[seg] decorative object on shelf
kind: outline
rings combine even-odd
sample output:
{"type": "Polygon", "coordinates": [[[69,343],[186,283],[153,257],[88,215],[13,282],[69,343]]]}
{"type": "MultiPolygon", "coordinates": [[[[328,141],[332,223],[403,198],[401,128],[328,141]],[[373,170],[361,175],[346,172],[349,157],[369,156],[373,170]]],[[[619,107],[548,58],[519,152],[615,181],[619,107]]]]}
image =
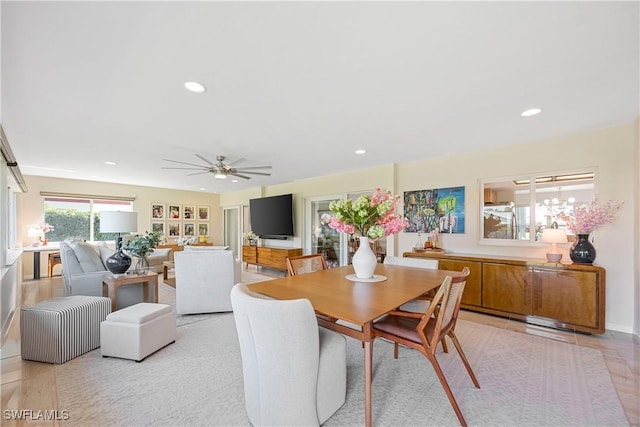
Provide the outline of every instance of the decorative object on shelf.
{"type": "Polygon", "coordinates": [[[195,236],[186,236],[176,239],[176,243],[180,246],[189,246],[198,242],[198,238],[195,236]]]}
{"type": "Polygon", "coordinates": [[[592,264],[596,256],[595,248],[589,240],[589,235],[597,228],[615,221],[617,211],[622,207],[623,203],[615,201],[611,201],[601,204],[594,198],[590,204],[579,206],[574,208],[573,212],[562,212],[558,214],[558,218],[566,222],[567,228],[578,236],[578,240],[575,242],[570,251],[570,257],[574,263],[588,264],[592,264]]]}
{"type": "Polygon", "coordinates": [[[107,259],[105,267],[113,274],[122,274],[126,272],[131,265],[131,258],[123,252],[121,233],[129,233],[137,230],[137,212],[108,211],[104,211],[100,213],[100,233],[117,233],[115,253],[107,259]]]}
{"type": "Polygon", "coordinates": [[[322,221],[328,224],[330,228],[349,234],[357,234],[360,238],[360,244],[352,259],[352,263],[357,277],[361,279],[369,279],[373,277],[377,261],[376,256],[369,244],[369,239],[377,239],[401,232],[410,224],[402,215],[396,213],[396,207],[400,196],[394,196],[389,192],[385,192],[377,187],[372,196],[363,195],[354,200],[344,200],[332,201],[329,207],[334,216],[327,214],[322,214],[322,221]]]}
{"type": "Polygon", "coordinates": [[[557,243],[566,243],[567,239],[566,230],[562,229],[554,228],[546,228],[543,232],[540,241],[544,243],[551,243],[551,247],[550,251],[546,253],[546,257],[549,262],[557,263],[561,261],[562,257],[562,253],[557,249],[557,243]]]}
{"type": "Polygon", "coordinates": [[[132,255],[137,257],[135,268],[135,272],[138,274],[146,274],[149,269],[149,265],[147,257],[148,254],[154,251],[154,247],[158,246],[160,239],[160,234],[146,232],[145,236],[137,235],[123,245],[123,249],[132,255]]]}
{"type": "Polygon", "coordinates": [[[257,246],[258,240],[257,241],[258,237],[253,231],[249,231],[245,233],[244,233],[243,237],[248,241],[251,246],[257,246]]]}
{"type": "Polygon", "coordinates": [[[575,242],[570,251],[570,256],[571,260],[575,263],[582,264],[592,264],[596,257],[596,251],[594,246],[589,240],[589,234],[577,234],[578,240],[575,242]]]}

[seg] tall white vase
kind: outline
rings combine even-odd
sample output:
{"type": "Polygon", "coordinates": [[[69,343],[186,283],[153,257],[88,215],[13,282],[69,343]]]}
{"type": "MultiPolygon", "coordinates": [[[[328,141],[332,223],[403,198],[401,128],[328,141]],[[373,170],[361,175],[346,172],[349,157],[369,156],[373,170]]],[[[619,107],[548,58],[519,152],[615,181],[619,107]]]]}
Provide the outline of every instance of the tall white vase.
{"type": "Polygon", "coordinates": [[[377,262],[376,256],[370,246],[368,237],[360,237],[360,244],[352,259],[352,264],[357,278],[364,279],[369,279],[373,277],[377,262]]]}

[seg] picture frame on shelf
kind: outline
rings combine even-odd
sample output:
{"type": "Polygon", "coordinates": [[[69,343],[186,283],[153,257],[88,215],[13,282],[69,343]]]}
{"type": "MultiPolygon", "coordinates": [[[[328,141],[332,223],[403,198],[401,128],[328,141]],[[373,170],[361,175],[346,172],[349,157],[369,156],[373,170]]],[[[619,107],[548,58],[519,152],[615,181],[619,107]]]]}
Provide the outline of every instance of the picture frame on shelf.
{"type": "Polygon", "coordinates": [[[180,237],[181,235],[181,222],[171,221],[168,224],[168,236],[171,237],[180,237]]]}
{"type": "Polygon", "coordinates": [[[181,218],[181,209],[180,205],[170,205],[172,204],[168,205],[168,219],[171,220],[180,220],[181,218]]]}
{"type": "Polygon", "coordinates": [[[160,203],[152,203],[151,206],[151,219],[154,220],[165,220],[165,205],[160,203]]]}
{"type": "Polygon", "coordinates": [[[195,236],[195,223],[191,222],[184,222],[183,225],[183,236],[186,237],[190,237],[195,236]]]}
{"type": "Polygon", "coordinates": [[[209,224],[207,223],[198,223],[198,235],[201,236],[208,236],[209,234],[209,224]]]}
{"type": "Polygon", "coordinates": [[[151,224],[151,232],[156,233],[157,233],[161,236],[165,235],[165,222],[152,221],[151,224]]]}
{"type": "Polygon", "coordinates": [[[198,218],[196,218],[200,221],[209,221],[209,207],[207,206],[199,206],[198,209],[198,218]]]}
{"type": "Polygon", "coordinates": [[[190,205],[187,205],[183,206],[183,220],[193,221],[196,220],[196,210],[195,206],[190,205]]]}

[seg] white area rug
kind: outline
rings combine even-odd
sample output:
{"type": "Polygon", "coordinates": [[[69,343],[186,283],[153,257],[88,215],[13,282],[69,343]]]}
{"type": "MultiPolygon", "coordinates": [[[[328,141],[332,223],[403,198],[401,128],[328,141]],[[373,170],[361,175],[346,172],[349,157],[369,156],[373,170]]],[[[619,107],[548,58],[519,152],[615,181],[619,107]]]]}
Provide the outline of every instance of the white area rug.
{"type": "MultiPolygon", "coordinates": [[[[125,360],[101,357],[98,349],[56,367],[59,408],[69,410],[70,419],[60,425],[97,426],[241,426],[250,425],[245,413],[241,361],[232,313],[194,316],[180,321],[176,342],[150,356],[141,363],[125,360]]],[[[487,426],[506,425],[555,426],[628,425],[600,351],[460,320],[458,326],[458,335],[480,382],[481,389],[475,389],[455,352],[438,356],[469,425],[487,426]]],[[[393,360],[393,344],[377,339],[374,348],[373,418],[376,426],[458,425],[458,421],[428,361],[416,351],[401,348],[399,360],[393,360]]],[[[324,425],[331,426],[364,426],[363,353],[359,342],[348,338],[348,387],[346,404],[324,425]]]]}

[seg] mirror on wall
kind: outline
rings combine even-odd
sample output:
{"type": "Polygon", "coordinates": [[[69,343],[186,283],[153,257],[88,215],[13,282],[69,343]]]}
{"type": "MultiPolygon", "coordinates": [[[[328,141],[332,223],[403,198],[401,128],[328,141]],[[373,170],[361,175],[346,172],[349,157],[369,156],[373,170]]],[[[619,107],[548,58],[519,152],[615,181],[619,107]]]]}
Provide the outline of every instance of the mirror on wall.
{"type": "Polygon", "coordinates": [[[556,216],[561,212],[570,212],[577,206],[589,203],[594,198],[594,171],[580,171],[551,174],[525,176],[491,180],[482,180],[480,187],[480,216],[480,240],[487,242],[534,242],[539,241],[544,228],[566,228],[566,224],[556,216]]]}

